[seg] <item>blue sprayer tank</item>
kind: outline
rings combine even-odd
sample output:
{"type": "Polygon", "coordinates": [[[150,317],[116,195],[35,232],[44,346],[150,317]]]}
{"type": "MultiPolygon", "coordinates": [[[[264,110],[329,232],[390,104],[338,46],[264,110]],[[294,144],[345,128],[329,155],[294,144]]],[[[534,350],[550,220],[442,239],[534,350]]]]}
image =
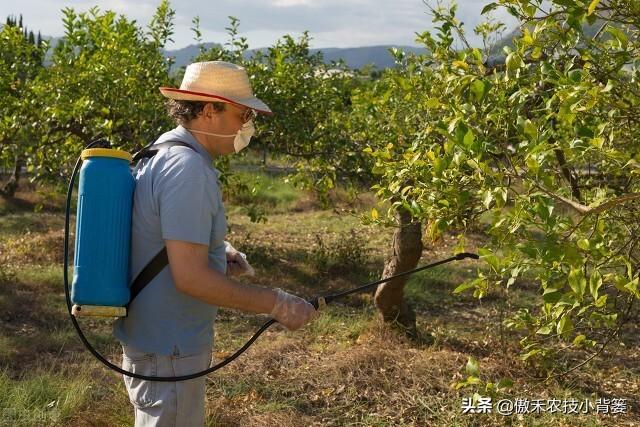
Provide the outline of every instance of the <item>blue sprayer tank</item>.
{"type": "Polygon", "coordinates": [[[71,295],[72,302],[78,305],[122,307],[128,304],[130,297],[130,292],[128,287],[132,208],[132,204],[135,182],[129,167],[132,155],[120,150],[101,148],[95,148],[82,151],[83,164],[80,173],[77,208],[73,279],[71,295]]]}

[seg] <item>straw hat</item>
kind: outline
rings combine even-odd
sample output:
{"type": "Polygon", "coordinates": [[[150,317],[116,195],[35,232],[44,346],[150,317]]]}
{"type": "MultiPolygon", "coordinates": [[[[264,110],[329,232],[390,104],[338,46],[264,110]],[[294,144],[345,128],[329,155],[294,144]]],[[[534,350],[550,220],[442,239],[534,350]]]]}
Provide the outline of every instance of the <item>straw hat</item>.
{"type": "Polygon", "coordinates": [[[207,101],[225,102],[248,107],[264,114],[272,114],[270,108],[263,102],[254,96],[251,87],[247,73],[243,67],[224,61],[195,62],[187,66],[180,88],[160,87],[160,92],[167,98],[178,100],[207,101]]]}

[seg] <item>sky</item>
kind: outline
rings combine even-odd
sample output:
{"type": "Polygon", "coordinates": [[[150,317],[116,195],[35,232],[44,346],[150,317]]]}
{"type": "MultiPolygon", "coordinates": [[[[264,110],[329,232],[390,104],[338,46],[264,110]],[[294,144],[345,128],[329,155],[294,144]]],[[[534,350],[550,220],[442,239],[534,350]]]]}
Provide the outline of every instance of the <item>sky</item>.
{"type": "MultiPolygon", "coordinates": [[[[229,24],[229,14],[240,19],[240,35],[247,37],[250,49],[269,46],[286,33],[298,37],[303,31],[308,30],[311,37],[311,47],[317,48],[336,47],[353,47],[379,45],[417,45],[415,33],[434,28],[423,0],[208,0],[175,0],[170,3],[175,12],[173,42],[167,45],[167,49],[176,49],[195,43],[194,34],[191,30],[193,17],[199,16],[203,41],[223,43],[228,39],[225,29],[229,24]]],[[[41,31],[42,35],[58,37],[64,34],[61,9],[70,7],[79,12],[86,11],[93,6],[97,6],[102,10],[112,10],[146,26],[161,0],[110,0],[102,1],[80,0],[27,0],[17,1],[1,0],[0,5],[0,17],[2,24],[8,15],[23,15],[23,24],[34,32],[41,31]]],[[[465,23],[468,38],[471,45],[479,46],[482,40],[473,33],[473,28],[485,19],[479,12],[490,0],[458,0],[458,19],[465,23]]],[[[510,30],[514,24],[505,11],[495,11],[492,18],[506,23],[510,30]]],[[[437,0],[426,0],[431,5],[435,5],[437,0]]]]}

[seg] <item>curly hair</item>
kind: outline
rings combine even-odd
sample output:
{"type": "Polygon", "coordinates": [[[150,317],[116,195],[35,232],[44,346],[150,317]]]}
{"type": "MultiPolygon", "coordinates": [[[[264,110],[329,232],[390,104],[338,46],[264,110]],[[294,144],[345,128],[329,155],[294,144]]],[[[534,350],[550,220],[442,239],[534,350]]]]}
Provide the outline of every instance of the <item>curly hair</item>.
{"type": "Polygon", "coordinates": [[[184,126],[197,117],[203,110],[206,104],[211,103],[215,111],[218,112],[224,111],[225,107],[225,103],[221,102],[207,102],[201,101],[179,100],[169,99],[166,104],[169,116],[177,123],[184,126]]]}

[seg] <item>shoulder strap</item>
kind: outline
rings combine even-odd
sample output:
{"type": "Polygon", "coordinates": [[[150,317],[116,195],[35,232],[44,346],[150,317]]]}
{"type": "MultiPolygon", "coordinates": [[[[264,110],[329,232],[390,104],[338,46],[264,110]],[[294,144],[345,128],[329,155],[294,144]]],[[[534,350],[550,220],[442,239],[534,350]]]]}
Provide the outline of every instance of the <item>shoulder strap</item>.
{"type": "MultiPolygon", "coordinates": [[[[137,296],[168,264],[168,257],[166,247],[163,247],[142,270],[137,276],[131,285],[130,290],[131,296],[127,308],[137,296]]],[[[132,162],[135,164],[140,160],[146,158],[150,158],[154,156],[162,149],[177,145],[186,147],[195,150],[192,146],[181,141],[168,141],[155,145],[148,145],[133,156],[132,162]]]]}
{"type": "Polygon", "coordinates": [[[143,269],[135,279],[130,288],[131,295],[129,303],[130,304],[151,280],[159,274],[168,264],[168,256],[166,248],[164,246],[143,269]]]}
{"type": "Polygon", "coordinates": [[[157,144],[149,144],[133,155],[132,159],[132,163],[135,164],[141,159],[150,158],[156,155],[161,149],[168,148],[174,146],[183,146],[195,150],[192,146],[184,142],[177,140],[171,140],[157,144]]]}

